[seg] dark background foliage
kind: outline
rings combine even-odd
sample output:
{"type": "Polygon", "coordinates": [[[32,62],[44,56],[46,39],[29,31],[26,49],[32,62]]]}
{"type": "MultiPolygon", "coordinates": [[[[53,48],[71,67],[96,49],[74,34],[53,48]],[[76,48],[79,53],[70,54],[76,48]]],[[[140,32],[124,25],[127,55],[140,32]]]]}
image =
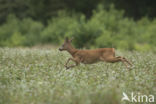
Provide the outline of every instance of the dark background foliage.
{"type": "Polygon", "coordinates": [[[10,14],[14,14],[19,18],[31,17],[32,18],[36,20],[39,20],[43,22],[47,22],[47,19],[49,19],[52,17],[56,16],[58,11],[60,10],[67,9],[68,11],[72,11],[81,13],[85,14],[88,18],[92,16],[92,10],[96,9],[97,5],[100,4],[105,5],[103,6],[107,9],[109,8],[111,4],[114,4],[116,9],[123,10],[125,11],[125,16],[131,17],[137,20],[144,16],[148,16],[151,20],[152,19],[156,16],[156,1],[154,0],[0,0],[0,23],[4,23],[6,21],[6,17],[10,14]]]}

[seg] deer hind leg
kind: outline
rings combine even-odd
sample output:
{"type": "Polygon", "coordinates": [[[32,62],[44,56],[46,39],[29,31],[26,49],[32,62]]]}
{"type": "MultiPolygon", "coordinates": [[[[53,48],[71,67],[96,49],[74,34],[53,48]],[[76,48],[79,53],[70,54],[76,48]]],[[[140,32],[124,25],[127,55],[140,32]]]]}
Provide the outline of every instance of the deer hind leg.
{"type": "Polygon", "coordinates": [[[132,66],[132,63],[129,61],[124,57],[119,56],[116,58],[121,58],[127,63],[132,66]]]}
{"type": "Polygon", "coordinates": [[[102,58],[99,58],[104,61],[113,63],[118,62],[122,62],[126,67],[127,69],[128,67],[128,65],[127,65],[125,60],[123,58],[119,57],[111,57],[106,59],[102,58]]]}

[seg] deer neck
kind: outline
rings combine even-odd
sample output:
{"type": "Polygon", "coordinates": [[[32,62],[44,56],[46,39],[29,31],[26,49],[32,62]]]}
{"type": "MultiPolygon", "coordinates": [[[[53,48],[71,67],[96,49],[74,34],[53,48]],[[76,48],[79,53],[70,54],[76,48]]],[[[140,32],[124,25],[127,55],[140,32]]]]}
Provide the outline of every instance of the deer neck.
{"type": "Polygon", "coordinates": [[[67,51],[73,56],[74,56],[74,55],[77,51],[77,49],[76,49],[72,46],[70,46],[67,51]]]}

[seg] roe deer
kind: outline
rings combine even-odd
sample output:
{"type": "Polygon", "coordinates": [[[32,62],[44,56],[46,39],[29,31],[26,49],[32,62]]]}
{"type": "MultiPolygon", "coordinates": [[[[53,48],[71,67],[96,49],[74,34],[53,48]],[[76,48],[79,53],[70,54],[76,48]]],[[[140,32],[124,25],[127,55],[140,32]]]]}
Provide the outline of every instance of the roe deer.
{"type": "Polygon", "coordinates": [[[119,62],[121,61],[126,67],[127,68],[128,68],[128,64],[132,66],[132,64],[125,58],[120,56],[116,57],[115,56],[115,49],[113,48],[102,48],[91,50],[85,50],[75,49],[71,44],[72,39],[70,39],[66,38],[64,44],[58,49],[61,51],[65,50],[69,52],[72,56],[72,58],[69,58],[67,61],[65,65],[66,69],[68,69],[76,66],[80,64],[81,63],[87,64],[91,64],[99,61],[103,61],[112,63],[119,62]],[[70,60],[74,61],[76,64],[70,66],[66,65],[68,64],[70,60]]]}

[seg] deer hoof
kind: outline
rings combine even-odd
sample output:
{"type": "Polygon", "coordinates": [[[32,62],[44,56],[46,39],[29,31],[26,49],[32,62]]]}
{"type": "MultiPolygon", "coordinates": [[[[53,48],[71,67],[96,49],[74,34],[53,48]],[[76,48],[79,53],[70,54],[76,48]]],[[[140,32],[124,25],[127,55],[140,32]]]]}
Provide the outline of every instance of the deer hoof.
{"type": "Polygon", "coordinates": [[[132,70],[132,67],[129,66],[128,69],[131,70],[132,70]]]}
{"type": "Polygon", "coordinates": [[[68,68],[70,67],[66,67],[66,70],[70,69],[68,68]]]}
{"type": "Polygon", "coordinates": [[[69,67],[65,65],[64,65],[66,68],[66,70],[70,68],[69,67]]]}

